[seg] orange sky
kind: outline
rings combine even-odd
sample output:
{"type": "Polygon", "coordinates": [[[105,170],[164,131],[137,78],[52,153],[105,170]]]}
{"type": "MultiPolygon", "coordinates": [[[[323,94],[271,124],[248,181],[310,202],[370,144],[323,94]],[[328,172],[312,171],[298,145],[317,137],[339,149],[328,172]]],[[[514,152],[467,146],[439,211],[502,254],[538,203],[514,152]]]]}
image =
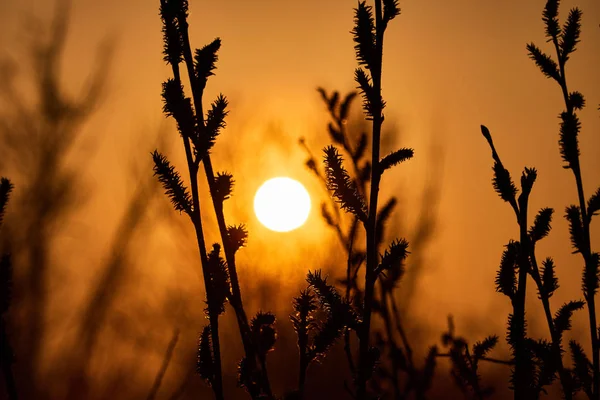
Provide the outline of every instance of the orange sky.
{"type": "MultiPolygon", "coordinates": [[[[402,15],[390,25],[384,47],[383,95],[387,102],[386,121],[402,131],[401,145],[416,148],[415,159],[384,178],[385,194],[394,193],[394,189],[402,187],[409,206],[414,203],[431,169],[430,143],[440,144],[444,153],[439,229],[428,257],[432,270],[422,283],[422,318],[443,327],[446,313],[462,315],[464,323],[493,324],[502,329],[508,304],[506,298],[493,292],[494,279],[503,244],[519,235],[512,211],[492,190],[491,153],[479,130],[480,123],[489,126],[504,163],[517,178],[523,166],[536,166],[539,174],[531,199],[531,213],[545,205],[557,209],[551,237],[539,246],[539,258],[551,255],[556,259],[561,287],[552,303],[579,296],[581,256],[569,254],[567,225],[562,217],[564,208],[577,200],[572,173],[563,169],[558,150],[558,114],[563,108],[559,86],[544,77],[527,57],[525,44],[533,41],[547,51],[541,17],[544,0],[485,2],[439,0],[435,1],[401,1],[402,15]],[[495,321],[485,321],[485,311],[502,310],[495,321]]],[[[192,45],[200,47],[219,35],[223,41],[216,76],[210,79],[205,98],[207,102],[221,92],[230,98],[231,110],[228,126],[214,150],[216,169],[232,171],[237,181],[235,196],[226,209],[232,222],[248,222],[251,243],[241,256],[240,263],[257,264],[266,250],[275,261],[265,273],[278,275],[294,288],[307,270],[328,252],[317,245],[321,239],[333,237],[315,212],[304,229],[285,235],[270,233],[257,223],[251,211],[253,193],[264,179],[285,174],[300,180],[318,197],[323,194],[303,165],[305,157],[296,140],[304,135],[316,153],[327,143],[325,128],[326,115],[315,90],[317,86],[345,91],[353,88],[354,53],[351,35],[354,1],[192,0],[190,20],[192,45]],[[312,264],[301,263],[302,253],[288,259],[290,247],[313,255],[312,264]],[[277,240],[279,251],[268,247],[277,240]]],[[[138,0],[75,0],[64,77],[76,91],[93,61],[95,44],[107,36],[117,45],[106,100],[86,128],[99,147],[85,172],[93,181],[95,207],[118,208],[120,204],[106,186],[138,159],[148,156],[153,144],[147,140],[162,124],[160,85],[170,74],[163,61],[158,1],[138,0]]],[[[585,188],[588,195],[600,185],[600,73],[600,4],[597,0],[563,1],[563,18],[567,8],[576,5],[583,10],[583,38],[567,67],[569,89],[583,92],[588,105],[580,114],[583,125],[581,144],[585,188]]],[[[0,0],[0,48],[18,59],[24,54],[22,26],[31,26],[27,14],[47,21],[52,8],[49,0],[0,0]]],[[[591,246],[600,249],[600,222],[596,221],[591,246]]],[[[180,145],[170,123],[171,150],[180,145]]],[[[407,212],[406,219],[414,220],[414,213],[407,212]]]]}

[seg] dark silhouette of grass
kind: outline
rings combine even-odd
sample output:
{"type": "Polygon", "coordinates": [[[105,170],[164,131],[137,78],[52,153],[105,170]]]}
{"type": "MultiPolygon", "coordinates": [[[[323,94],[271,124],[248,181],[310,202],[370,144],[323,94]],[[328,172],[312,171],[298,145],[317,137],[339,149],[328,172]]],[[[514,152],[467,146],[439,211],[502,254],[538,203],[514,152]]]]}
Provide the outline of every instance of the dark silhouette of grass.
{"type": "Polygon", "coordinates": [[[561,26],[558,18],[559,0],[547,0],[543,13],[547,40],[552,43],[556,52],[557,61],[532,43],[527,45],[528,54],[546,77],[554,80],[560,85],[567,109],[561,113],[559,148],[566,169],[571,169],[574,175],[580,204],[567,207],[566,218],[569,222],[572,245],[576,252],[581,253],[585,263],[582,281],[582,289],[585,301],[571,301],[563,304],[553,316],[549,300],[559,287],[553,260],[547,257],[542,268],[538,266],[535,249],[536,243],[548,235],[554,209],[542,208],[536,216],[532,226],[528,225],[528,202],[537,174],[536,168],[525,168],[520,179],[521,193],[517,198],[518,190],[509,172],[503,165],[488,128],[482,125],[480,130],[491,148],[494,161],[493,187],[501,198],[508,203],[514,211],[519,228],[519,241],[509,241],[503,254],[496,280],[497,291],[510,298],[513,310],[508,319],[507,340],[511,348],[513,369],[511,381],[515,399],[530,399],[539,398],[541,392],[558,377],[560,381],[564,398],[570,399],[581,390],[591,399],[599,398],[599,360],[598,327],[596,323],[595,297],[599,284],[600,257],[591,250],[590,230],[591,216],[600,209],[599,190],[586,203],[580,169],[578,135],[580,131],[580,123],[576,111],[584,108],[585,102],[582,93],[568,91],[566,80],[565,66],[580,39],[582,12],[577,8],[571,9],[565,23],[561,26]],[[593,362],[589,361],[580,344],[573,339],[569,343],[573,364],[572,370],[565,367],[563,361],[563,334],[571,328],[571,317],[575,311],[582,309],[585,304],[588,308],[593,362]],[[537,287],[538,296],[542,302],[551,340],[534,339],[527,336],[525,301],[528,276],[532,278],[537,287]]]}
{"type": "MultiPolygon", "coordinates": [[[[265,368],[266,351],[261,350],[260,343],[255,342],[262,336],[253,333],[244,311],[235,263],[235,252],[246,243],[247,232],[243,226],[226,226],[223,211],[223,202],[229,198],[233,189],[234,178],[228,173],[214,173],[209,152],[221,130],[225,127],[227,100],[221,94],[213,103],[204,118],[202,96],[208,80],[216,67],[217,53],[221,45],[219,38],[192,54],[188,32],[188,2],[183,0],[162,0],[160,6],[164,37],[164,60],[172,66],[173,78],[163,84],[164,112],[175,119],[183,141],[189,173],[191,193],[185,187],[179,175],[164,156],[155,151],[153,157],[155,164],[155,172],[177,210],[188,214],[195,228],[206,290],[210,326],[204,329],[200,339],[198,371],[212,386],[217,399],[223,398],[221,355],[218,322],[219,315],[224,312],[224,304],[227,299],[235,311],[245,354],[239,365],[240,384],[246,388],[253,397],[271,396],[271,391],[265,368]],[[200,210],[197,176],[201,162],[204,167],[221,236],[225,259],[221,259],[220,253],[221,245],[215,244],[211,253],[207,255],[200,210]],[[186,66],[192,98],[185,97],[179,67],[183,61],[186,66]]],[[[258,315],[253,321],[259,323],[265,317],[258,315]]]]}
{"type": "MultiPolygon", "coordinates": [[[[349,139],[345,126],[354,92],[342,99],[336,91],[331,95],[319,89],[333,120],[328,127],[331,138],[351,158],[353,175],[345,169],[343,156],[334,145],[324,148],[325,173],[321,173],[312,154],[307,164],[325,184],[335,202],[333,206],[322,205],[323,218],[336,232],[347,253],[347,262],[344,297],[317,271],[307,274],[308,287],[294,301],[294,313],[291,318],[298,337],[299,361],[298,389],[287,397],[305,396],[306,371],[311,363],[323,358],[338,339],[344,335],[346,356],[354,381],[354,388],[347,384],[345,388],[354,398],[365,399],[383,390],[379,382],[389,378],[395,398],[403,398],[414,390],[416,398],[424,398],[433,378],[438,349],[432,346],[421,370],[415,366],[413,354],[393,292],[403,274],[409,245],[405,239],[396,239],[381,255],[384,227],[397,201],[392,198],[379,209],[379,187],[383,172],[413,157],[413,149],[399,149],[381,158],[380,151],[384,102],[381,96],[383,40],[388,23],[400,13],[397,1],[376,0],[374,8],[361,1],[355,11],[354,42],[359,67],[354,74],[361,93],[366,118],[371,124],[371,137],[363,133],[354,144],[349,139]],[[372,340],[372,318],[376,313],[383,320],[384,334],[377,332],[372,340]],[[337,207],[353,216],[346,232],[337,207]],[[353,353],[350,334],[353,330],[358,337],[358,358],[353,353]],[[391,374],[381,367],[383,350],[389,355],[391,374]],[[400,370],[408,376],[406,386],[401,388],[398,375],[400,370]],[[364,281],[357,278],[364,262],[364,281]],[[364,250],[358,249],[357,242],[364,239],[364,250]],[[364,238],[358,234],[362,224],[365,232],[364,238]],[[367,148],[372,152],[364,161],[367,148]],[[375,288],[380,281],[379,296],[375,288]]],[[[231,195],[232,177],[227,173],[214,178],[208,153],[224,123],[226,100],[219,96],[205,122],[202,113],[201,94],[215,66],[220,41],[216,40],[197,52],[196,63],[192,62],[187,35],[187,2],[161,2],[165,36],[165,59],[173,68],[174,81],[169,81],[164,85],[165,112],[176,119],[184,143],[191,182],[191,195],[180,178],[164,157],[155,152],[156,171],[176,210],[189,214],[196,228],[205,278],[210,325],[201,334],[198,372],[212,385],[217,398],[222,398],[220,355],[218,339],[218,316],[223,310],[224,299],[233,299],[240,290],[231,266],[233,259],[227,256],[227,266],[220,260],[213,267],[205,254],[200,217],[196,175],[198,165],[203,161],[220,227],[223,229],[222,202],[231,195]],[[185,97],[179,78],[178,63],[186,61],[193,101],[185,97]],[[212,275],[211,271],[229,271],[212,275]],[[224,285],[223,293],[216,290],[224,285]]],[[[488,130],[481,128],[492,148],[495,164],[494,186],[503,199],[511,204],[520,226],[520,241],[508,246],[497,280],[498,289],[511,298],[514,313],[510,316],[508,340],[514,353],[511,362],[487,357],[499,340],[495,335],[489,337],[470,348],[465,340],[455,336],[452,324],[441,340],[450,352],[438,355],[452,360],[452,374],[460,389],[479,398],[489,397],[493,390],[482,385],[478,371],[479,361],[487,361],[515,366],[512,378],[516,398],[533,398],[559,374],[564,388],[571,388],[570,376],[562,365],[560,338],[570,326],[570,315],[584,304],[580,302],[567,303],[552,320],[548,299],[556,288],[552,262],[547,262],[541,274],[535,264],[533,272],[548,319],[553,344],[526,338],[525,305],[526,280],[534,242],[548,234],[551,213],[543,209],[532,229],[527,230],[527,203],[536,174],[535,169],[526,169],[522,179],[522,195],[516,199],[516,189],[495,150],[488,130]]],[[[258,313],[251,326],[251,340],[246,340],[242,322],[239,329],[243,340],[254,343],[252,350],[258,359],[245,358],[240,364],[240,381],[252,397],[271,396],[266,374],[265,356],[275,342],[274,315],[258,313]]],[[[578,37],[577,27],[564,27],[565,33],[578,37]]],[[[227,248],[228,238],[221,228],[223,243],[227,248]]],[[[213,252],[218,259],[220,246],[214,245],[213,252]]],[[[569,398],[572,390],[564,389],[569,398]]]]}
{"type": "Polygon", "coordinates": [[[486,360],[493,362],[500,362],[497,360],[486,358],[487,353],[494,348],[498,340],[498,336],[490,336],[481,342],[477,342],[473,347],[471,352],[465,339],[455,336],[452,319],[449,319],[449,327],[448,332],[443,335],[442,340],[444,345],[450,348],[447,356],[452,360],[452,368],[451,373],[457,385],[467,397],[471,390],[475,398],[479,399],[483,399],[490,396],[493,392],[493,388],[482,385],[480,376],[478,372],[479,361],[486,360]]]}
{"type": "MultiPolygon", "coordinates": [[[[12,289],[13,277],[11,257],[9,253],[0,255],[0,366],[4,380],[8,397],[10,400],[14,400],[18,399],[17,390],[13,371],[14,357],[14,352],[10,340],[5,313],[6,315],[9,309],[12,297],[12,289]]],[[[1,229],[7,204],[11,193],[13,189],[13,184],[6,178],[2,177],[0,180],[0,227],[1,229]]]]}
{"type": "MultiPolygon", "coordinates": [[[[173,203],[175,209],[189,215],[195,227],[206,288],[210,327],[205,328],[201,336],[199,354],[199,372],[213,387],[217,399],[222,398],[221,357],[218,330],[218,315],[223,312],[223,303],[226,298],[234,305],[246,354],[240,365],[240,382],[253,397],[271,396],[264,358],[271,344],[261,351],[261,335],[247,333],[233,256],[245,240],[245,230],[226,230],[222,210],[222,202],[230,196],[233,180],[230,174],[213,175],[209,151],[225,123],[227,101],[221,96],[215,101],[205,120],[202,110],[202,94],[209,76],[213,74],[220,44],[219,38],[198,51],[193,61],[187,30],[188,5],[186,1],[162,0],[161,5],[166,61],[171,65],[174,79],[163,84],[164,112],[175,119],[184,143],[190,179],[191,194],[184,185],[180,176],[162,154],[154,152],[155,172],[173,203]],[[201,218],[197,184],[197,173],[200,162],[204,165],[226,255],[227,267],[219,258],[220,245],[213,246],[214,263],[207,257],[201,218]],[[186,62],[192,98],[185,97],[179,71],[179,62],[186,62]],[[230,238],[234,232],[241,234],[241,239],[234,242],[230,238]],[[232,251],[235,242],[240,243],[232,251]]],[[[384,103],[381,97],[382,40],[387,24],[400,13],[397,1],[376,1],[375,16],[371,7],[362,1],[356,10],[354,35],[358,62],[369,70],[370,74],[360,68],[356,70],[356,81],[360,85],[364,99],[364,108],[368,118],[373,121],[372,157],[365,173],[370,176],[370,193],[360,193],[343,166],[341,156],[332,145],[325,150],[327,185],[343,209],[355,215],[355,225],[362,221],[366,231],[366,266],[364,298],[360,322],[350,304],[341,300],[335,289],[317,274],[308,276],[309,285],[315,290],[328,316],[316,335],[312,346],[307,350],[307,332],[312,326],[306,321],[298,321],[297,328],[303,350],[299,393],[303,392],[304,372],[310,362],[320,353],[325,353],[345,328],[353,328],[358,334],[360,349],[356,375],[358,399],[367,396],[367,383],[379,358],[377,348],[369,346],[375,282],[381,273],[401,275],[402,263],[406,257],[408,244],[404,239],[393,242],[379,261],[378,254],[384,222],[394,202],[387,206],[382,218],[377,218],[379,182],[383,171],[412,157],[413,149],[399,149],[380,160],[380,139],[384,103]]],[[[252,324],[267,317],[260,313],[252,324]]],[[[332,98],[331,109],[337,104],[332,98]]],[[[344,104],[349,106],[350,97],[344,104]]]]}
{"type": "Polygon", "coordinates": [[[591,250],[590,227],[592,217],[600,208],[600,188],[586,201],[581,173],[578,137],[580,130],[580,124],[576,111],[584,108],[585,102],[583,95],[579,91],[569,92],[567,85],[565,66],[580,40],[581,22],[582,12],[577,8],[571,9],[565,23],[561,27],[558,20],[559,0],[547,1],[543,16],[546,27],[546,38],[553,43],[557,61],[555,61],[532,43],[527,45],[528,54],[545,76],[556,81],[560,86],[566,109],[560,115],[561,120],[559,142],[559,149],[566,169],[571,169],[576,182],[579,205],[570,205],[566,210],[566,219],[569,221],[572,245],[576,252],[581,253],[584,260],[584,270],[582,282],[582,290],[588,310],[593,364],[592,384],[590,388],[587,374],[586,357],[575,342],[570,343],[574,359],[577,384],[592,398],[598,398],[600,394],[600,345],[596,320],[595,296],[600,283],[598,273],[600,266],[600,256],[591,250]]]}
{"type": "MultiPolygon", "coordinates": [[[[383,350],[379,372],[376,376],[381,387],[392,387],[394,398],[401,398],[416,390],[416,395],[422,397],[428,388],[421,376],[420,366],[414,363],[411,341],[407,332],[416,317],[410,314],[410,307],[419,277],[423,270],[425,247],[430,243],[435,224],[435,211],[439,188],[439,180],[434,176],[423,192],[421,210],[416,225],[411,234],[411,257],[406,261],[407,267],[401,275],[388,273],[381,276],[375,295],[378,306],[374,311],[382,322],[375,327],[379,344],[383,350]],[[402,288],[398,290],[401,282],[402,288]]],[[[330,139],[343,150],[344,155],[352,164],[351,178],[359,193],[363,194],[368,190],[370,177],[369,135],[353,115],[353,105],[357,92],[351,92],[342,97],[337,91],[330,94],[320,87],[318,91],[326,107],[331,120],[327,126],[330,139]]],[[[360,228],[358,217],[351,217],[350,221],[341,214],[334,197],[330,202],[321,204],[321,214],[325,223],[334,230],[341,246],[346,252],[347,262],[345,279],[338,279],[345,290],[345,299],[358,307],[363,296],[358,272],[365,262],[365,251],[360,246],[364,239],[364,234],[360,228]]],[[[378,246],[385,239],[387,225],[392,225],[395,233],[406,229],[397,219],[391,222],[398,202],[397,197],[390,197],[381,210],[380,221],[377,227],[378,246]]],[[[309,156],[305,164],[327,191],[327,180],[305,139],[301,137],[300,144],[309,156]]],[[[355,372],[350,340],[350,331],[346,330],[344,334],[345,349],[350,371],[355,372]]],[[[439,167],[440,151],[431,163],[439,167]]],[[[393,131],[387,135],[398,135],[393,131]]]]}
{"type": "MultiPolygon", "coordinates": [[[[331,205],[321,204],[321,213],[326,223],[334,229],[340,242],[347,254],[346,278],[340,282],[345,286],[345,302],[357,309],[357,315],[366,310],[366,291],[359,287],[359,270],[368,257],[364,250],[357,248],[358,241],[364,241],[364,236],[360,236],[360,224],[368,221],[366,199],[373,187],[371,181],[375,164],[379,175],[387,169],[412,157],[413,149],[401,149],[390,154],[380,161],[372,154],[368,156],[366,150],[374,146],[379,148],[380,143],[368,145],[374,138],[363,132],[355,138],[348,134],[347,127],[351,105],[356,93],[351,92],[342,99],[337,91],[329,95],[324,89],[318,88],[332,119],[328,126],[329,135],[335,144],[341,147],[352,164],[352,176],[344,169],[339,151],[332,146],[325,149],[325,160],[326,172],[322,173],[304,139],[299,140],[309,155],[306,165],[333,194],[335,201],[331,205]],[[352,222],[346,227],[335,202],[344,210],[353,214],[352,222]]],[[[383,331],[375,333],[377,346],[372,349],[382,354],[376,356],[378,364],[373,385],[379,393],[384,391],[384,384],[389,383],[394,399],[407,398],[413,391],[416,398],[424,398],[433,378],[437,349],[434,345],[429,351],[422,368],[413,361],[413,351],[403,326],[404,320],[400,315],[395,290],[404,274],[404,260],[408,243],[402,239],[392,243],[389,250],[385,251],[375,272],[386,271],[372,281],[380,281],[379,290],[372,290],[373,313],[379,316],[383,322],[383,331]],[[402,388],[399,374],[405,374],[402,388]]],[[[374,53],[377,46],[370,48],[371,42],[375,43],[383,38],[383,31],[377,31],[373,17],[368,15],[373,11],[364,3],[359,3],[355,20],[357,24],[354,31],[358,61],[370,69],[377,60],[371,60],[370,66],[365,55],[374,53]]],[[[377,96],[363,72],[357,70],[356,77],[364,96],[364,107],[368,120],[381,126],[382,119],[373,118],[373,110],[380,114],[384,101],[377,101],[377,96]],[[374,101],[382,106],[373,105],[374,101]]],[[[360,324],[365,322],[353,323],[354,318],[347,318],[344,333],[346,355],[351,373],[358,379],[359,396],[363,396],[360,379],[360,360],[358,369],[352,353],[350,330],[354,329],[363,343],[360,324]]],[[[371,236],[375,238],[376,252],[379,253],[384,237],[384,230],[397,203],[396,198],[391,198],[381,207],[371,236]]],[[[298,332],[302,374],[306,363],[304,353],[306,324],[297,324],[303,314],[302,307],[296,307],[296,315],[291,316],[298,332]]],[[[420,220],[418,240],[421,245],[427,241],[431,227],[430,219],[424,218],[420,220]]],[[[388,22],[398,10],[396,1],[385,3],[381,21],[385,21],[386,7],[388,22]]],[[[295,301],[297,305],[307,301],[307,293],[303,292],[295,301]]],[[[330,326],[334,311],[322,325],[322,333],[330,326]]],[[[368,289],[368,264],[364,283],[368,289]]],[[[372,131],[376,133],[380,128],[372,127],[372,131]]],[[[325,305],[331,308],[331,303],[324,301],[325,305]]],[[[366,240],[370,237],[367,226],[366,240]]]]}
{"type": "Polygon", "coordinates": [[[363,108],[367,119],[372,120],[371,165],[370,192],[367,199],[367,193],[362,197],[347,179],[347,174],[341,164],[342,160],[334,147],[325,149],[328,184],[344,208],[356,215],[365,226],[366,236],[366,247],[365,284],[362,312],[362,321],[358,330],[359,346],[359,358],[356,376],[357,398],[361,400],[367,398],[367,383],[372,375],[373,369],[379,358],[379,350],[370,346],[371,318],[373,308],[374,290],[378,275],[384,271],[400,271],[407,254],[408,243],[403,240],[393,242],[380,261],[378,255],[379,247],[378,228],[378,196],[380,180],[385,169],[411,158],[413,154],[412,149],[399,149],[380,160],[381,127],[383,122],[383,110],[385,103],[381,96],[383,45],[384,34],[389,22],[401,13],[397,1],[390,0],[386,1],[376,0],[374,10],[364,2],[359,2],[355,14],[355,26],[353,31],[357,61],[369,71],[359,68],[355,71],[355,78],[363,97],[363,108]],[[359,208],[354,205],[359,204],[359,208]]]}
{"type": "Polygon", "coordinates": [[[178,341],[179,335],[179,330],[175,329],[173,336],[169,344],[164,357],[163,361],[154,381],[153,385],[147,398],[147,400],[152,400],[156,398],[158,392],[165,374],[170,362],[176,345],[178,341]]]}

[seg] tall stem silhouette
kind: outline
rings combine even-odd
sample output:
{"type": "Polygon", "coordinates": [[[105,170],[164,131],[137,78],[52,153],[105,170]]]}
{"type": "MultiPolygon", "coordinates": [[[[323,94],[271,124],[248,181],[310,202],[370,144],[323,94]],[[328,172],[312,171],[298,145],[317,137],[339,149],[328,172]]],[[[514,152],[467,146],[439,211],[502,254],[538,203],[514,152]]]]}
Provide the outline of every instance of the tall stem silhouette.
{"type": "MultiPolygon", "coordinates": [[[[600,282],[598,275],[600,255],[591,250],[590,224],[592,215],[600,208],[600,189],[591,197],[586,205],[580,160],[580,150],[578,138],[581,127],[576,111],[584,109],[585,103],[583,95],[578,91],[568,92],[565,66],[580,40],[582,11],[576,7],[571,9],[565,22],[561,25],[558,17],[560,0],[547,0],[543,13],[547,41],[552,43],[556,56],[556,60],[532,43],[527,44],[528,54],[546,77],[555,80],[560,87],[566,109],[559,114],[561,120],[559,142],[561,157],[566,164],[564,168],[571,169],[575,180],[579,205],[567,206],[566,217],[570,226],[571,241],[575,251],[581,253],[584,260],[584,267],[582,291],[587,304],[592,352],[592,378],[591,387],[587,388],[588,395],[596,399],[600,398],[600,344],[596,313],[595,298],[600,282]]],[[[588,368],[581,365],[577,370],[581,371],[588,368]]]]}
{"type": "Polygon", "coordinates": [[[382,9],[381,0],[375,0],[376,35],[374,64],[371,73],[375,98],[372,126],[372,167],[368,217],[366,226],[367,254],[367,259],[365,275],[365,291],[362,332],[360,336],[359,353],[358,399],[366,399],[366,383],[370,374],[368,361],[369,355],[370,332],[375,282],[377,278],[375,274],[375,269],[378,263],[376,230],[378,197],[381,174],[379,167],[381,126],[382,122],[381,93],[381,73],[383,44],[382,9]]]}
{"type": "MultiPolygon", "coordinates": [[[[231,285],[231,291],[228,298],[235,312],[239,330],[246,356],[246,360],[251,363],[251,369],[256,369],[262,364],[258,362],[247,317],[244,309],[235,260],[235,253],[225,220],[223,209],[223,201],[216,195],[215,180],[215,175],[212,164],[210,153],[206,152],[203,158],[197,160],[197,164],[202,162],[213,202],[213,206],[216,217],[223,246],[231,285]]],[[[194,73],[194,63],[188,31],[188,25],[185,13],[180,13],[179,18],[183,49],[183,57],[188,73],[197,122],[201,132],[205,129],[205,123],[202,99],[204,86],[199,83],[194,73]]],[[[266,372],[261,368],[260,374],[264,391],[269,395],[272,395],[266,372]]]]}

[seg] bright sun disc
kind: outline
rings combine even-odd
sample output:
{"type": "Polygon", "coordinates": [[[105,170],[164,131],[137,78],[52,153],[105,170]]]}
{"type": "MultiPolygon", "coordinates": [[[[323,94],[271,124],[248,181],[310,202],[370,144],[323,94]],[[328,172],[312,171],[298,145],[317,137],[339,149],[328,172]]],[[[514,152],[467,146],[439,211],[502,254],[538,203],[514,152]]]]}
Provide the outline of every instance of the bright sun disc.
{"type": "Polygon", "coordinates": [[[259,221],[265,226],[273,231],[282,232],[290,231],[299,227],[305,222],[309,214],[311,206],[310,198],[308,193],[302,184],[295,180],[285,177],[277,177],[267,181],[257,190],[254,200],[254,207],[255,213],[259,221]]]}

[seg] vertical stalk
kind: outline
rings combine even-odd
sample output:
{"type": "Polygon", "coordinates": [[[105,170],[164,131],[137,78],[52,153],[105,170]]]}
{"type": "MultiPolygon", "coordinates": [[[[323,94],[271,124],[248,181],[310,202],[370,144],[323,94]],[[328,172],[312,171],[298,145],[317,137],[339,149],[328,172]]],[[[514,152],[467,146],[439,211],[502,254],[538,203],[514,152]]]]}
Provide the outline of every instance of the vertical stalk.
{"type": "MultiPolygon", "coordinates": [[[[596,317],[595,296],[594,292],[589,295],[583,293],[588,306],[589,324],[592,348],[593,370],[593,394],[595,398],[600,398],[600,342],[598,336],[598,329],[596,317]]],[[[591,255],[591,239],[589,221],[587,214],[586,204],[579,160],[579,154],[577,154],[576,163],[571,168],[573,172],[576,182],[579,204],[583,226],[585,246],[581,253],[584,259],[585,269],[592,268],[593,261],[591,255]]],[[[554,36],[552,40],[557,54],[560,74],[560,84],[567,112],[573,116],[574,110],[570,100],[566,79],[565,68],[565,57],[561,55],[560,47],[557,38],[554,36]]]]}
{"type": "MultiPolygon", "coordinates": [[[[191,179],[191,189],[193,201],[193,208],[192,213],[201,260],[204,266],[203,271],[203,275],[208,300],[209,320],[211,331],[211,338],[213,350],[213,360],[215,368],[215,377],[213,385],[215,396],[217,400],[223,400],[222,374],[218,319],[218,315],[211,306],[213,293],[210,283],[210,279],[207,268],[208,262],[200,214],[200,208],[197,181],[197,168],[193,164],[193,160],[188,159],[188,163],[191,179]]],[[[186,156],[191,157],[191,153],[189,139],[184,138],[186,156]]]]}
{"type": "Polygon", "coordinates": [[[381,80],[383,39],[382,6],[381,0],[375,0],[376,34],[376,46],[374,67],[371,71],[375,96],[375,112],[373,116],[372,157],[371,185],[370,189],[369,208],[366,231],[367,241],[367,262],[365,276],[365,292],[362,331],[360,337],[359,352],[360,352],[357,396],[359,400],[366,400],[366,384],[371,371],[367,371],[369,367],[369,352],[370,332],[375,280],[376,282],[375,269],[378,263],[376,229],[378,196],[381,173],[379,169],[380,147],[380,141],[382,120],[381,97],[381,80]]]}
{"type": "MultiPolygon", "coordinates": [[[[13,355],[9,354],[5,354],[0,361],[1,367],[5,382],[7,397],[10,400],[18,400],[18,395],[12,367],[11,365],[12,361],[10,358],[13,355]]],[[[8,336],[6,330],[5,322],[2,316],[0,316],[0,345],[5,349],[9,348],[8,340],[8,336]]]]}
{"type": "Polygon", "coordinates": [[[554,355],[558,368],[558,372],[565,400],[571,400],[573,396],[568,383],[570,378],[563,364],[561,346],[560,348],[561,339],[557,334],[551,311],[548,293],[543,288],[535,253],[535,246],[530,246],[530,258],[532,275],[537,286],[543,306],[552,342],[554,355]]]}
{"type": "Polygon", "coordinates": [[[520,244],[518,284],[516,297],[514,305],[514,314],[519,330],[515,345],[515,370],[514,375],[515,379],[514,396],[514,400],[523,400],[528,399],[527,394],[527,387],[529,383],[524,371],[525,366],[528,361],[525,352],[525,309],[526,291],[527,275],[529,268],[529,262],[527,222],[527,204],[522,204],[520,200],[518,218],[520,229],[520,244]]]}
{"type": "MultiPolygon", "coordinates": [[[[595,293],[584,294],[588,307],[589,323],[592,348],[593,376],[593,394],[596,399],[600,398],[600,344],[598,336],[596,315],[595,298],[595,293]]],[[[582,180],[578,158],[577,164],[573,169],[577,186],[584,232],[585,247],[582,252],[584,259],[586,269],[593,268],[593,262],[591,252],[591,240],[589,226],[589,221],[587,213],[582,180]]],[[[572,108],[570,112],[572,113],[572,108]]]]}
{"type": "MultiPolygon", "coordinates": [[[[398,347],[395,340],[393,330],[388,303],[388,299],[394,294],[386,292],[383,281],[380,281],[381,301],[381,316],[384,321],[386,334],[388,337],[388,341],[392,349],[397,349],[398,347]]],[[[394,399],[399,400],[403,398],[400,388],[398,373],[401,369],[398,357],[391,357],[392,368],[391,377],[392,384],[394,391],[394,399]]]]}
{"type": "MultiPolygon", "coordinates": [[[[263,363],[257,363],[257,356],[252,342],[249,324],[243,305],[235,261],[235,257],[228,234],[224,216],[222,202],[215,201],[214,190],[215,177],[210,156],[208,152],[201,161],[206,175],[220,233],[231,284],[231,291],[229,300],[235,312],[239,330],[246,356],[246,360],[251,363],[251,369],[255,369],[263,363]]],[[[197,79],[194,73],[194,65],[188,31],[188,26],[185,16],[180,16],[180,29],[183,45],[183,54],[191,89],[198,126],[202,128],[205,126],[202,101],[203,91],[198,89],[196,83],[197,79]]],[[[263,367],[260,374],[262,381],[262,386],[264,391],[267,395],[272,396],[269,382],[263,367]]]]}
{"type": "MultiPolygon", "coordinates": [[[[200,256],[208,306],[209,321],[211,332],[211,338],[213,350],[213,359],[215,370],[215,375],[213,385],[216,400],[223,400],[222,373],[220,345],[218,325],[218,315],[212,306],[212,291],[208,269],[208,260],[201,219],[199,194],[198,190],[197,175],[198,169],[194,162],[189,137],[182,136],[186,157],[190,179],[190,183],[192,198],[192,208],[191,217],[195,230],[200,256]]],[[[178,66],[172,65],[174,78],[177,84],[181,85],[181,80],[178,66]]]]}
{"type": "Polygon", "coordinates": [[[306,374],[308,366],[308,356],[306,352],[307,343],[306,342],[306,338],[303,338],[302,341],[298,343],[300,351],[299,381],[298,382],[299,399],[304,399],[304,387],[306,378],[306,374]]]}
{"type": "Polygon", "coordinates": [[[173,336],[171,340],[168,345],[166,352],[151,389],[149,394],[146,400],[155,400],[171,361],[176,346],[179,338],[179,329],[175,329],[173,336]]]}
{"type": "MultiPolygon", "coordinates": [[[[346,286],[345,299],[348,304],[352,304],[351,299],[351,291],[354,286],[356,281],[352,274],[353,265],[352,261],[354,244],[354,239],[355,241],[359,221],[358,217],[354,217],[346,241],[347,256],[346,279],[346,286]]],[[[344,334],[344,348],[350,371],[353,375],[356,373],[356,369],[353,355],[352,353],[350,331],[349,329],[345,329],[344,334]]],[[[359,264],[356,271],[358,272],[359,264]]]]}

